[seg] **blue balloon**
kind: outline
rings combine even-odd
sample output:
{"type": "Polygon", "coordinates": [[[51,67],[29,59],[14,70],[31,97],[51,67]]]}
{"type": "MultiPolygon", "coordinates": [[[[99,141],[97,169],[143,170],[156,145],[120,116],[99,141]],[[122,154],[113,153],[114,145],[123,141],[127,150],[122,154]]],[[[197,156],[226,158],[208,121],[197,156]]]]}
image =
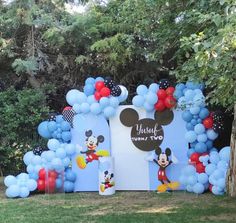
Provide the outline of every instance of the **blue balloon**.
{"type": "Polygon", "coordinates": [[[198,106],[194,106],[190,108],[190,110],[191,114],[195,115],[199,114],[200,110],[200,107],[198,106]]]}
{"type": "Polygon", "coordinates": [[[174,96],[177,100],[183,96],[183,92],[181,90],[175,89],[173,96],[174,94],[174,96]]]}
{"type": "Polygon", "coordinates": [[[33,191],[37,189],[37,182],[35,180],[31,179],[30,178],[27,182],[27,187],[29,191],[33,191]]]}
{"type": "Polygon", "coordinates": [[[193,143],[197,138],[197,134],[193,131],[188,131],[187,133],[186,131],[185,138],[188,142],[193,143]]]}
{"type": "Polygon", "coordinates": [[[117,97],[111,97],[109,100],[110,106],[113,106],[111,107],[117,108],[119,105],[119,101],[117,97]]]}
{"type": "Polygon", "coordinates": [[[74,155],[74,154],[76,150],[76,149],[74,144],[66,144],[65,146],[65,150],[67,154],[67,155],[71,156],[74,155]]]}
{"type": "MultiPolygon", "coordinates": [[[[207,139],[207,135],[205,134],[201,134],[197,136],[198,143],[199,142],[201,142],[206,143],[208,138],[207,139]]],[[[208,148],[208,147],[207,146],[207,148],[208,148]]]]}
{"type": "Polygon", "coordinates": [[[228,146],[223,148],[222,148],[219,153],[220,159],[226,161],[228,163],[229,163],[230,157],[230,150],[231,150],[230,146],[228,146]]]}
{"type": "Polygon", "coordinates": [[[48,162],[52,161],[55,157],[55,152],[53,151],[45,151],[45,158],[48,162]]]}
{"type": "Polygon", "coordinates": [[[67,169],[66,171],[65,178],[66,176],[66,180],[73,182],[77,181],[76,180],[76,175],[71,169],[67,169]]]}
{"type": "Polygon", "coordinates": [[[38,180],[39,177],[37,173],[33,172],[34,173],[29,173],[29,175],[30,179],[37,180],[38,180]]]}
{"type": "Polygon", "coordinates": [[[187,185],[186,190],[189,192],[193,192],[193,187],[191,185],[187,185]]]}
{"type": "Polygon", "coordinates": [[[197,182],[197,176],[196,175],[192,175],[188,177],[187,181],[188,185],[191,185],[192,186],[196,184],[197,182]]]}
{"type": "Polygon", "coordinates": [[[217,169],[213,172],[212,176],[213,175],[216,180],[221,179],[219,178],[225,177],[225,169],[224,171],[219,169],[217,169]]]}
{"type": "Polygon", "coordinates": [[[152,93],[157,93],[157,92],[159,89],[159,85],[155,83],[152,83],[149,87],[149,91],[154,92],[152,93]]]}
{"type": "Polygon", "coordinates": [[[207,147],[208,150],[212,148],[213,146],[213,141],[209,140],[208,139],[206,143],[207,147]]]}
{"type": "Polygon", "coordinates": [[[212,164],[208,164],[205,169],[205,173],[206,172],[208,176],[212,175],[213,173],[216,169],[217,168],[216,165],[211,163],[212,164]]]}
{"type": "Polygon", "coordinates": [[[20,190],[20,194],[18,195],[22,198],[24,198],[28,197],[30,192],[28,188],[26,187],[21,187],[20,190]]]}
{"type": "Polygon", "coordinates": [[[66,121],[63,121],[61,124],[61,130],[64,131],[69,131],[71,128],[70,123],[66,121]]]}
{"type": "Polygon", "coordinates": [[[58,178],[56,180],[56,189],[61,189],[63,185],[62,179],[58,178]]]}
{"type": "Polygon", "coordinates": [[[205,188],[204,189],[204,185],[200,183],[196,183],[193,187],[193,192],[197,194],[202,194],[203,193],[205,188]]]}
{"type": "Polygon", "coordinates": [[[205,173],[202,173],[198,174],[198,182],[202,184],[204,184],[208,183],[208,175],[205,173]]]}
{"type": "Polygon", "coordinates": [[[196,151],[192,148],[190,148],[189,150],[188,148],[187,155],[189,159],[190,157],[190,156],[196,151]]]}
{"type": "Polygon", "coordinates": [[[56,139],[52,139],[48,140],[47,146],[50,150],[55,151],[60,147],[60,142],[56,139]]]}
{"type": "Polygon", "coordinates": [[[33,173],[34,171],[34,165],[30,164],[29,164],[26,169],[28,173],[33,173]]]}
{"type": "Polygon", "coordinates": [[[217,186],[221,188],[223,191],[225,189],[226,185],[226,179],[224,178],[220,178],[217,182],[217,186]]]}
{"type": "Polygon", "coordinates": [[[216,195],[223,195],[224,193],[224,192],[220,187],[214,186],[212,188],[212,193],[216,195]]]}
{"type": "Polygon", "coordinates": [[[214,152],[214,151],[210,153],[210,162],[216,164],[220,161],[220,157],[218,152],[214,152]]]}
{"type": "Polygon", "coordinates": [[[183,172],[185,175],[190,176],[196,173],[196,168],[195,170],[194,166],[190,165],[186,165],[188,166],[184,167],[183,172]]]}
{"type": "Polygon", "coordinates": [[[109,106],[105,108],[103,112],[104,112],[104,116],[107,118],[113,117],[115,115],[116,111],[113,107],[109,106]]]}
{"type": "Polygon", "coordinates": [[[201,142],[198,142],[195,146],[195,151],[199,153],[203,153],[207,151],[207,147],[205,143],[201,142]]]}
{"type": "Polygon", "coordinates": [[[148,88],[144,85],[140,85],[138,86],[136,91],[138,95],[142,95],[143,96],[147,94],[148,90],[148,88]]]}
{"type": "Polygon", "coordinates": [[[193,130],[194,130],[194,125],[193,125],[190,123],[186,123],[186,128],[188,131],[193,130]]]}
{"type": "Polygon", "coordinates": [[[145,98],[144,97],[140,95],[135,95],[137,96],[133,97],[132,102],[133,105],[137,107],[142,107],[145,101],[145,98]]]}
{"type": "Polygon", "coordinates": [[[19,196],[20,194],[20,187],[17,185],[11,185],[11,186],[7,188],[6,192],[6,196],[10,198],[14,198],[19,196]]]}
{"type": "Polygon", "coordinates": [[[17,181],[16,177],[12,175],[7,175],[9,176],[5,177],[4,182],[5,186],[10,187],[11,185],[15,185],[17,182],[17,181]]]}
{"type": "Polygon", "coordinates": [[[64,184],[64,190],[66,193],[71,192],[75,191],[74,190],[74,183],[69,181],[65,181],[64,184]]]}
{"type": "Polygon", "coordinates": [[[229,164],[224,160],[220,160],[217,164],[217,168],[223,170],[227,170],[229,166],[229,164]]]}
{"type": "Polygon", "coordinates": [[[34,156],[34,155],[32,151],[27,152],[24,156],[23,159],[23,160],[25,164],[25,165],[29,165],[30,164],[32,159],[34,156]]]}
{"type": "Polygon", "coordinates": [[[66,100],[68,104],[72,106],[76,103],[78,103],[78,99],[81,92],[79,90],[73,89],[69,91],[68,91],[66,95],[66,100]]]}
{"type": "Polygon", "coordinates": [[[56,151],[56,156],[61,159],[65,158],[66,157],[66,153],[65,149],[61,148],[58,148],[56,151]]]}
{"type": "MultiPolygon", "coordinates": [[[[94,96],[95,95],[91,95],[87,97],[87,103],[91,104],[90,105],[96,102],[97,102],[97,101],[94,96]]],[[[100,100],[101,100],[101,99],[100,98],[100,100]]]]}
{"type": "Polygon", "coordinates": [[[95,102],[97,103],[93,103],[90,107],[91,113],[95,115],[99,115],[97,114],[101,113],[102,110],[99,103],[95,102]]]}
{"type": "Polygon", "coordinates": [[[69,131],[66,131],[62,132],[61,136],[64,142],[69,142],[71,139],[71,132],[69,131]]]}
{"type": "Polygon", "coordinates": [[[199,115],[200,118],[203,119],[207,118],[208,117],[210,113],[208,109],[206,108],[201,108],[199,115]]]}
{"type": "Polygon", "coordinates": [[[102,81],[104,81],[104,78],[101,77],[97,77],[95,80],[95,82],[102,81]]]}
{"type": "Polygon", "coordinates": [[[110,103],[109,98],[105,97],[102,97],[99,102],[101,107],[104,108],[108,106],[109,106],[110,103]]]}
{"type": "Polygon", "coordinates": [[[190,90],[185,91],[184,95],[187,101],[192,101],[195,95],[194,91],[189,89],[190,90]]]}
{"type": "Polygon", "coordinates": [[[152,105],[147,102],[145,102],[143,106],[145,109],[145,110],[149,112],[154,110],[154,105],[152,105]]]}
{"type": "Polygon", "coordinates": [[[70,158],[66,157],[62,160],[62,162],[64,167],[68,167],[69,166],[71,162],[70,158]]]}
{"type": "Polygon", "coordinates": [[[185,122],[189,122],[193,119],[193,115],[188,111],[184,111],[182,114],[182,117],[185,122]]]}
{"type": "Polygon", "coordinates": [[[79,92],[77,97],[77,101],[75,101],[79,104],[81,104],[87,101],[87,95],[86,97],[85,93],[81,92],[79,92]]]}
{"type": "Polygon", "coordinates": [[[194,126],[198,124],[197,120],[196,119],[192,119],[191,122],[192,125],[194,126]]]}
{"type": "Polygon", "coordinates": [[[40,123],[38,127],[38,131],[39,135],[43,137],[48,139],[51,138],[51,134],[48,128],[48,121],[44,121],[40,123]]]}
{"type": "Polygon", "coordinates": [[[52,132],[56,130],[57,129],[57,125],[55,121],[49,121],[47,127],[50,132],[52,132]]]}
{"type": "Polygon", "coordinates": [[[203,94],[198,94],[194,96],[193,101],[194,105],[198,107],[204,107],[205,105],[205,98],[203,94]]]}
{"type": "Polygon", "coordinates": [[[35,155],[32,159],[32,164],[35,165],[40,165],[42,162],[41,157],[39,155],[35,155]]]}
{"type": "Polygon", "coordinates": [[[124,102],[128,97],[128,90],[122,85],[118,85],[121,89],[121,95],[119,96],[118,97],[119,102],[124,102]]]}
{"type": "Polygon", "coordinates": [[[63,116],[61,115],[57,115],[56,118],[56,122],[58,127],[60,127],[60,125],[64,120],[63,116]]]}
{"type": "Polygon", "coordinates": [[[194,131],[198,134],[203,134],[205,132],[205,128],[203,124],[198,124],[194,127],[194,131]]]}
{"type": "Polygon", "coordinates": [[[95,79],[91,77],[87,78],[85,81],[85,85],[89,84],[93,84],[91,85],[95,84],[95,79]]]}
{"type": "Polygon", "coordinates": [[[90,112],[90,107],[89,103],[85,102],[83,103],[82,103],[80,107],[80,111],[83,113],[87,113],[90,112]]]}
{"type": "Polygon", "coordinates": [[[157,104],[158,99],[157,94],[152,92],[148,92],[147,97],[146,95],[146,100],[149,104],[154,105],[156,102],[157,104]]]}
{"type": "Polygon", "coordinates": [[[95,90],[94,85],[92,84],[88,84],[86,85],[85,85],[83,89],[86,96],[89,96],[94,94],[95,90]]]}
{"type": "Polygon", "coordinates": [[[186,88],[185,84],[181,83],[177,84],[175,88],[178,90],[182,91],[186,88]]]}
{"type": "Polygon", "coordinates": [[[63,164],[61,159],[59,158],[54,158],[51,163],[54,169],[58,170],[63,168],[63,164]]]}

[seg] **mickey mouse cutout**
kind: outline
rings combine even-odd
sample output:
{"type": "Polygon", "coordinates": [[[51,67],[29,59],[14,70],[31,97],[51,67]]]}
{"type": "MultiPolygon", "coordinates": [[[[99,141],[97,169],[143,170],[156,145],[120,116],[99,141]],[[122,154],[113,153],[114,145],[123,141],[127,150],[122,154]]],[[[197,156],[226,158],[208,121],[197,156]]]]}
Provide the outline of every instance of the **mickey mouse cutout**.
{"type": "Polygon", "coordinates": [[[104,182],[101,183],[100,187],[100,191],[103,192],[107,189],[113,187],[115,184],[113,180],[112,182],[112,180],[114,176],[114,175],[112,172],[110,175],[108,171],[105,171],[104,174],[104,182]]]}
{"type": "Polygon", "coordinates": [[[136,110],[131,108],[127,108],[122,111],[120,115],[120,119],[122,124],[128,127],[132,127],[131,132],[131,139],[134,145],[139,149],[143,151],[147,151],[147,152],[155,150],[158,157],[155,161],[159,166],[158,176],[158,180],[162,183],[157,189],[158,191],[162,192],[166,191],[168,187],[174,189],[178,187],[178,183],[176,182],[171,183],[167,177],[165,171],[166,167],[172,163],[168,158],[171,154],[171,150],[168,148],[164,154],[159,146],[160,146],[164,138],[164,132],[162,127],[171,123],[174,117],[173,111],[167,109],[162,112],[155,111],[154,115],[154,119],[148,118],[140,119],[139,121],[139,116],[136,110]],[[161,175],[159,178],[159,174],[161,175]]]}
{"type": "Polygon", "coordinates": [[[97,137],[93,136],[92,134],[93,134],[92,130],[89,130],[85,132],[85,136],[87,137],[85,141],[85,145],[86,145],[87,149],[86,151],[82,151],[79,153],[87,155],[85,159],[83,156],[78,156],[76,159],[77,165],[78,165],[80,169],[84,169],[87,165],[87,164],[99,159],[99,157],[108,156],[109,156],[109,152],[105,150],[101,150],[96,152],[96,150],[99,144],[100,143],[104,142],[104,136],[100,135],[97,137]]]}

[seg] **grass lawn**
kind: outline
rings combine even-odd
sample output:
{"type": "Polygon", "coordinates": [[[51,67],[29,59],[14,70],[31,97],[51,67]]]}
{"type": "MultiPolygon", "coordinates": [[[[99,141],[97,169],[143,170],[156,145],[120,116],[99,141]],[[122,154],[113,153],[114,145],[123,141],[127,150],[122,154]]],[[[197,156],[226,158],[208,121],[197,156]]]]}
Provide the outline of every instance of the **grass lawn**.
{"type": "Polygon", "coordinates": [[[232,199],[225,196],[216,197],[209,193],[198,196],[189,193],[181,192],[158,194],[155,192],[118,192],[113,196],[99,196],[98,193],[87,193],[57,194],[51,195],[35,194],[25,199],[5,199],[5,189],[0,179],[0,223],[54,223],[91,222],[97,222],[112,223],[116,222],[123,223],[128,223],[132,222],[137,223],[151,222],[176,223],[187,223],[212,222],[216,223],[229,222],[236,223],[236,199],[232,199]]]}

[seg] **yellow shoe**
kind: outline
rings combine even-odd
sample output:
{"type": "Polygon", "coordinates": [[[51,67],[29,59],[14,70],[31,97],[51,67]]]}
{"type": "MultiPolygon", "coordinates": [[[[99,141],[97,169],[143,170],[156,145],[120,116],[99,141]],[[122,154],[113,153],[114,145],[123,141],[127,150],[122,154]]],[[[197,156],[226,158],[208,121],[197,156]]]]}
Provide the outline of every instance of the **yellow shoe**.
{"type": "Polygon", "coordinates": [[[178,188],[180,186],[179,182],[171,182],[170,184],[169,182],[167,186],[171,189],[173,189],[173,190],[178,188]]]}
{"type": "Polygon", "coordinates": [[[84,169],[86,166],[87,165],[83,156],[80,156],[76,157],[76,162],[80,169],[84,169]]]}
{"type": "Polygon", "coordinates": [[[158,186],[157,189],[158,192],[165,192],[167,190],[168,186],[166,184],[162,184],[158,186]]]}
{"type": "Polygon", "coordinates": [[[106,185],[102,184],[100,186],[100,191],[103,192],[105,191],[105,186],[106,185]]]}
{"type": "Polygon", "coordinates": [[[100,150],[96,152],[96,156],[97,155],[100,157],[105,157],[109,156],[109,152],[106,150],[100,150]]]}
{"type": "Polygon", "coordinates": [[[109,183],[113,186],[115,186],[115,182],[113,182],[109,183]]]}

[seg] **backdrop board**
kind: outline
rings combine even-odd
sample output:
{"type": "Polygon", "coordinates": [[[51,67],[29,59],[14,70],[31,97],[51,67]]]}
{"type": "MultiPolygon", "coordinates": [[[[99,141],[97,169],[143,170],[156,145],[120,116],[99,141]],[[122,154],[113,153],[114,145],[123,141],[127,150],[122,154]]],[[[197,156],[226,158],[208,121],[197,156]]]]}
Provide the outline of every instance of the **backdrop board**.
{"type": "Polygon", "coordinates": [[[162,181],[170,181],[168,185],[171,189],[182,189],[181,187],[177,187],[178,180],[180,175],[181,169],[187,165],[188,161],[187,157],[182,155],[187,153],[188,145],[185,140],[185,124],[181,117],[182,111],[150,112],[146,112],[145,110],[139,109],[133,106],[119,106],[116,116],[110,119],[111,145],[112,151],[112,155],[115,159],[116,186],[116,190],[156,190],[159,185],[160,187],[160,192],[163,188],[162,181]]]}
{"type": "Polygon", "coordinates": [[[77,145],[78,150],[72,161],[72,170],[77,174],[74,191],[98,191],[98,161],[99,157],[108,156],[110,155],[110,132],[107,120],[102,115],[84,114],[79,114],[74,117],[73,124],[73,129],[71,130],[72,136],[72,143],[77,145]]]}

